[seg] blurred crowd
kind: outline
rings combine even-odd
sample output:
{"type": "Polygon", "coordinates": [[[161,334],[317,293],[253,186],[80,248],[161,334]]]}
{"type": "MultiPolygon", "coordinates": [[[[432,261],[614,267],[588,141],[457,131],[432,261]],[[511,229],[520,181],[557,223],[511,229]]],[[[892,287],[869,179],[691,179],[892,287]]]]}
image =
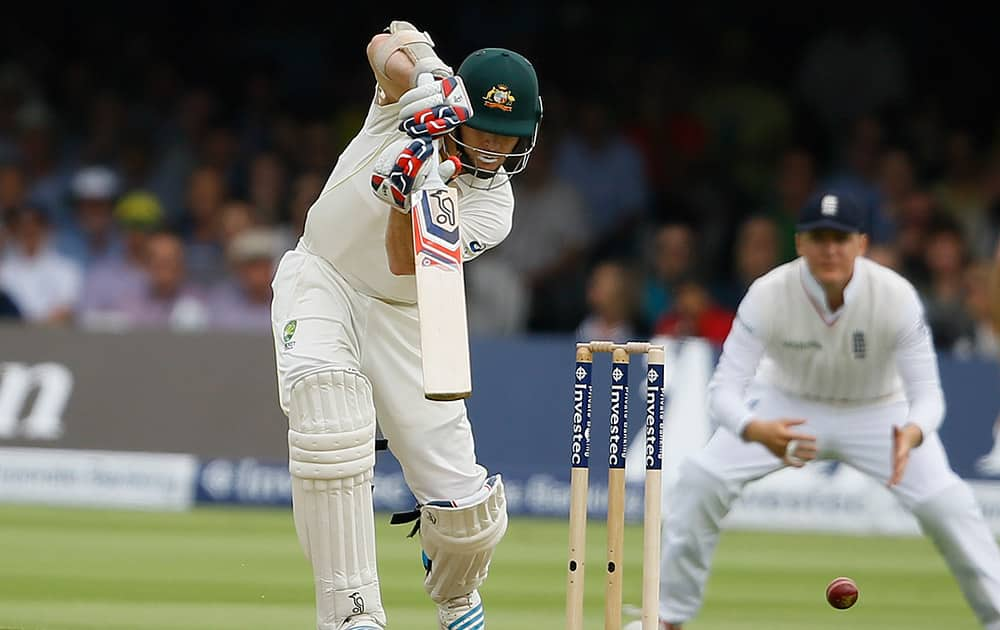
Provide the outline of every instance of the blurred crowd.
{"type": "MultiPolygon", "coordinates": [[[[526,332],[573,332],[581,338],[622,340],[655,334],[696,335],[721,344],[747,286],[767,271],[794,257],[794,220],[801,205],[821,189],[850,194],[870,211],[871,257],[913,280],[922,296],[938,348],[969,355],[998,357],[996,268],[1000,263],[1000,116],[954,117],[939,105],[949,94],[922,93],[910,49],[882,30],[853,27],[819,32],[764,76],[751,65],[761,46],[739,32],[722,37],[711,59],[669,54],[609,55],[588,72],[550,72],[558,55],[534,47],[531,29],[510,29],[510,45],[537,59],[546,107],[541,137],[527,170],[513,180],[516,203],[513,231],[505,242],[466,268],[472,333],[501,336],[526,332]]],[[[270,279],[278,257],[294,245],[338,155],[362,123],[372,85],[360,38],[357,51],[338,60],[338,81],[307,108],[290,105],[288,67],[262,61],[241,67],[223,83],[190,79],[166,57],[147,50],[131,76],[102,82],[102,58],[49,58],[47,64],[12,55],[0,60],[0,317],[102,330],[161,327],[177,330],[269,330],[270,279]]],[[[451,41],[461,54],[483,44],[451,41]]]]}

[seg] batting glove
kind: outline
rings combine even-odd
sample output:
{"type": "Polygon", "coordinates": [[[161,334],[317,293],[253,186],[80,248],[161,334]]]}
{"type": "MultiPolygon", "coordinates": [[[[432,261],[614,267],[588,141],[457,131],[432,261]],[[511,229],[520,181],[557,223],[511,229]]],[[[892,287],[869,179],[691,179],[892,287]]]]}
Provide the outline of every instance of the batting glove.
{"type": "MultiPolygon", "coordinates": [[[[410,213],[409,195],[421,186],[426,178],[425,163],[434,150],[434,143],[428,136],[414,138],[405,138],[388,145],[376,159],[371,180],[372,189],[375,196],[398,211],[406,214],[410,213]]],[[[442,180],[447,183],[460,171],[461,167],[456,155],[441,161],[438,172],[442,180]]]]}
{"type": "Polygon", "coordinates": [[[469,119],[471,112],[467,107],[441,105],[419,111],[399,124],[399,130],[405,132],[410,136],[414,138],[426,136],[435,137],[446,134],[469,119]]]}
{"type": "Polygon", "coordinates": [[[403,123],[420,112],[442,106],[455,108],[460,107],[466,111],[466,120],[473,115],[472,106],[461,77],[457,76],[451,76],[443,79],[424,82],[404,93],[399,100],[401,107],[398,117],[399,122],[403,123]]]}

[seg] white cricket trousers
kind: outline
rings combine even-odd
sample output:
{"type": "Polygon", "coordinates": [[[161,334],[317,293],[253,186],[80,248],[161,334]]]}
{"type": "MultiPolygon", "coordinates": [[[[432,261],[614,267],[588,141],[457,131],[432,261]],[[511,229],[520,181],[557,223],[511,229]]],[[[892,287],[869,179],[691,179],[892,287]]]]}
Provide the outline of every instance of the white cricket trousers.
{"type": "MultiPolygon", "coordinates": [[[[725,429],[718,429],[705,447],[684,462],[670,503],[663,533],[663,555],[661,573],[661,618],[674,624],[689,620],[700,609],[722,520],[746,484],[783,468],[785,464],[762,445],[745,442],[725,429]]],[[[925,437],[923,444],[912,451],[902,482],[892,489],[897,499],[916,516],[924,533],[930,537],[947,562],[969,604],[985,629],[1000,630],[1000,552],[968,485],[952,471],[937,433],[925,437]]],[[[762,419],[799,418],[808,421],[795,429],[816,436],[820,459],[838,460],[886,484],[891,472],[892,426],[904,424],[908,406],[903,402],[866,406],[835,406],[799,399],[770,388],[763,388],[754,414],[762,419]]]]}
{"type": "Polygon", "coordinates": [[[305,376],[333,370],[346,370],[363,375],[371,384],[377,422],[401,468],[407,483],[419,503],[470,497],[482,489],[488,472],[476,462],[473,436],[463,401],[435,402],[424,399],[417,306],[406,304],[390,304],[358,292],[325,259],[302,250],[300,246],[284,255],[276,270],[273,286],[272,325],[274,329],[279,394],[282,408],[287,415],[291,387],[305,376]],[[294,333],[284,342],[285,327],[294,320],[294,333]]]}

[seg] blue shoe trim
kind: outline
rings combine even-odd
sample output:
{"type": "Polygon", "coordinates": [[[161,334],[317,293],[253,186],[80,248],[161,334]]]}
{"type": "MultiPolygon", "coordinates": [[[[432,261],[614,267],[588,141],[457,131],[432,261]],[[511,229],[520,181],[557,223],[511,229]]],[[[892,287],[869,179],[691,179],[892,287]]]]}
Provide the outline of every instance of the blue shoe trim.
{"type": "Polygon", "coordinates": [[[473,630],[483,627],[484,611],[481,603],[449,625],[449,630],[473,630]]]}

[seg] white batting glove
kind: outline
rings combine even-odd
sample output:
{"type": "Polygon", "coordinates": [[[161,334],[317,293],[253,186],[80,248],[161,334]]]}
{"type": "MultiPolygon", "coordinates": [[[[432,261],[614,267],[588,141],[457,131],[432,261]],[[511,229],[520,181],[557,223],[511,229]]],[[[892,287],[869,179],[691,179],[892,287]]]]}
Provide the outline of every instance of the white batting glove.
{"type": "Polygon", "coordinates": [[[412,118],[419,112],[440,106],[450,107],[467,111],[467,118],[473,116],[473,109],[462,79],[458,75],[425,82],[421,80],[420,84],[404,93],[399,100],[401,108],[397,118],[402,123],[412,118]]]}
{"type": "MultiPolygon", "coordinates": [[[[433,141],[426,137],[419,138],[403,138],[388,145],[375,160],[371,182],[373,193],[378,198],[400,212],[406,214],[410,212],[409,195],[423,185],[427,175],[426,162],[434,149],[433,141]]],[[[438,172],[442,180],[447,183],[461,170],[460,162],[456,155],[441,161],[438,172]]]]}

